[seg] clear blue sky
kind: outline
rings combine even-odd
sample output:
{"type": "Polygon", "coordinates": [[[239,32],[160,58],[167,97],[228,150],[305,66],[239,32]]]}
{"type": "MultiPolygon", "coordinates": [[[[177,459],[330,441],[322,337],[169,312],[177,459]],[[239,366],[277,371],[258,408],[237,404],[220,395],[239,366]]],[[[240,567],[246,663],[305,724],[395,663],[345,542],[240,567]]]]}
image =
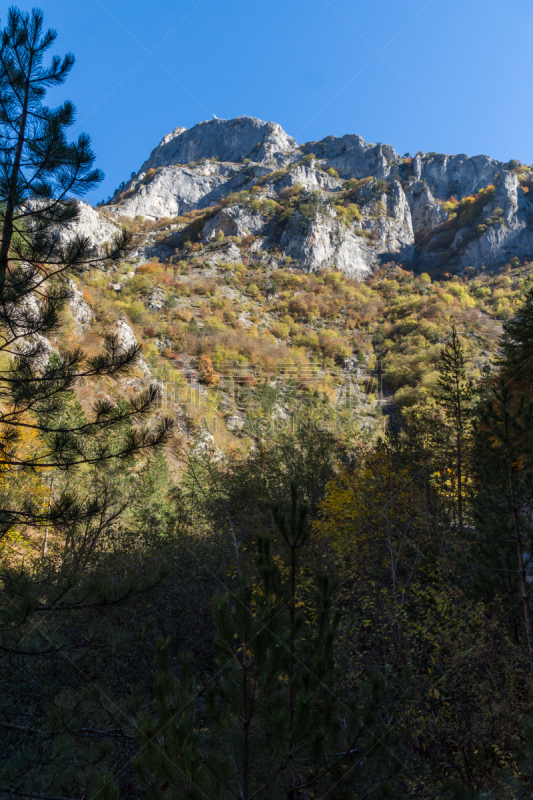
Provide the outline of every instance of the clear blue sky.
{"type": "MultiPolygon", "coordinates": [[[[53,104],[67,96],[78,106],[78,130],[88,132],[107,180],[89,199],[93,203],[107,196],[141,164],[166,133],[178,125],[188,127],[215,114],[222,119],[246,114],[277,122],[300,143],[333,134],[359,133],[368,141],[390,143],[401,153],[420,150],[452,153],[485,154],[504,160],[514,158],[533,163],[533,70],[531,58],[533,35],[533,2],[527,0],[302,0],[51,0],[42,0],[46,24],[59,30],[54,52],[73,51],[78,62],[65,86],[49,100],[53,104]]],[[[36,3],[20,1],[17,6],[28,10],[36,3]]]]}

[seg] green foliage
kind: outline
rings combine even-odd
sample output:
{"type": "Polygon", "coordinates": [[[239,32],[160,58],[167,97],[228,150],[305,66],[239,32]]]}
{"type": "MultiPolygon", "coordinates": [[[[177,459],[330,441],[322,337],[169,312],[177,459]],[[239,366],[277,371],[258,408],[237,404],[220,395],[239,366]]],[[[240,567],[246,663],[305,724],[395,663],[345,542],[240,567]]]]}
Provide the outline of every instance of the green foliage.
{"type": "Polygon", "coordinates": [[[503,336],[501,340],[501,353],[500,364],[507,378],[525,388],[531,385],[533,346],[533,288],[529,288],[525,295],[524,301],[516,316],[505,323],[503,336]]]}
{"type": "Polygon", "coordinates": [[[446,346],[441,353],[438,383],[437,401],[444,411],[446,417],[453,431],[455,455],[455,476],[456,484],[454,488],[457,498],[457,510],[459,527],[463,530],[463,503],[465,472],[465,466],[469,460],[469,447],[471,436],[471,425],[473,414],[473,396],[474,390],[473,381],[467,377],[466,361],[464,351],[455,327],[452,327],[450,339],[446,346]]]}
{"type": "Polygon", "coordinates": [[[334,643],[339,617],[333,612],[327,577],[318,575],[314,592],[302,573],[302,554],[309,537],[305,507],[299,506],[294,488],[288,517],[274,508],[274,517],[283,553],[284,568],[272,555],[270,539],[260,538],[255,562],[256,576],[242,580],[232,600],[225,596],[214,597],[218,681],[206,689],[203,715],[205,728],[199,733],[189,662],[182,661],[180,681],[175,680],[170,671],[167,642],[158,644],[159,671],[154,681],[159,710],[158,718],[142,723],[144,747],[135,764],[147,797],[159,797],[159,786],[166,785],[175,797],[199,797],[204,793],[223,798],[294,797],[303,791],[323,792],[334,789],[338,797],[383,797],[399,770],[399,762],[389,756],[390,736],[387,725],[380,724],[379,709],[384,700],[385,684],[379,675],[356,693],[346,693],[335,680],[334,643]],[[363,764],[359,756],[366,753],[363,764]]]}
{"type": "MultiPolygon", "coordinates": [[[[184,797],[261,798],[484,798],[512,800],[531,791],[532,634],[530,616],[533,480],[531,393],[531,264],[511,262],[503,273],[468,268],[461,276],[437,270],[417,275],[390,261],[363,283],[330,268],[306,274],[275,243],[286,225],[305,231],[319,213],[333,217],[372,244],[378,236],[376,213],[387,213],[379,198],[391,185],[371,177],[343,182],[333,201],[289,183],[289,172],[302,164],[324,169],[314,155],[255,180],[251,164],[241,170],[251,187],[213,206],[162,221],[123,220],[130,234],[168,245],[169,260],[130,264],[120,251],[127,234],[108,255],[119,259],[117,278],[89,266],[93,257],[81,240],[42,259],[41,241],[31,243],[16,204],[26,202],[7,150],[1,207],[15,197],[5,308],[15,310],[3,327],[29,323],[59,351],[50,357],[35,335],[31,357],[0,355],[2,414],[0,625],[0,725],[4,744],[0,789],[8,796],[51,798],[184,797]],[[204,223],[234,201],[270,220],[272,250],[263,253],[253,235],[200,240],[204,223]],[[126,313],[151,369],[156,371],[175,421],[168,446],[153,448],[170,434],[158,408],[159,388],[148,389],[135,346],[126,354],[114,336],[98,352],[110,325],[126,313]],[[83,358],[63,278],[73,276],[95,314],[83,333],[83,358]],[[32,289],[16,259],[38,279],[45,268],[48,294],[37,323],[26,315],[26,298],[32,289]],[[165,301],[161,310],[144,301],[153,292],[165,301]]],[[[485,211],[495,194],[491,186],[474,196],[443,204],[450,218],[416,243],[440,253],[444,263],[459,230],[466,241],[503,222],[504,210],[485,211]]],[[[32,159],[32,134],[40,131],[50,152],[64,154],[63,177],[73,169],[65,148],[70,109],[44,110],[34,96],[35,124],[23,143],[32,159]]],[[[13,32],[40,20],[13,15],[2,52],[27,44],[13,32]]],[[[35,218],[52,245],[51,231],[75,214],[67,199],[54,219],[35,218]]],[[[93,171],[88,139],[71,145],[83,164],[85,181],[93,171]]],[[[61,199],[61,181],[52,175],[49,189],[32,188],[47,201],[61,199]]],[[[532,188],[530,170],[515,166],[524,194],[532,188]]],[[[408,156],[394,177],[408,179],[413,167],[408,156]]],[[[14,63],[4,69],[7,84],[20,76],[14,63]]]]}

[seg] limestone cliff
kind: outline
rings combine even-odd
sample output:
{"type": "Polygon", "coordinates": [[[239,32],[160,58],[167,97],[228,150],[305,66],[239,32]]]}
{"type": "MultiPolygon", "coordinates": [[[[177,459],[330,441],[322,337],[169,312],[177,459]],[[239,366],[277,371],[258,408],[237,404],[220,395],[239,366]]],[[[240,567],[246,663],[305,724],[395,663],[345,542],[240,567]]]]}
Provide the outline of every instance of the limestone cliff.
{"type": "Polygon", "coordinates": [[[503,163],[482,155],[472,156],[417,153],[415,157],[401,156],[389,144],[368,145],[359,135],[333,136],[300,146],[277,125],[247,116],[231,120],[209,120],[187,130],[180,126],[163,138],[137,173],[110,201],[106,210],[116,217],[175,218],[183,231],[182,244],[191,236],[206,247],[224,237],[256,237],[255,251],[263,250],[266,257],[289,257],[306,270],[336,267],[348,275],[363,277],[385,262],[395,261],[418,270],[461,270],[468,266],[496,267],[514,258],[522,259],[533,256],[533,192],[529,194],[530,171],[516,162],[503,163]],[[203,224],[191,231],[181,218],[185,214],[205,209],[203,224]]]}

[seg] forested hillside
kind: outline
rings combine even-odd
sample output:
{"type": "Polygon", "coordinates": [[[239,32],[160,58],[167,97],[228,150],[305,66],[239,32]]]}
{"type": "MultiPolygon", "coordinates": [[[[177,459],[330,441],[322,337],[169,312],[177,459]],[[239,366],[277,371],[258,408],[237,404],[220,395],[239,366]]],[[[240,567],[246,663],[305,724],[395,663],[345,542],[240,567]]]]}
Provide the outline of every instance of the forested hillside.
{"type": "Polygon", "coordinates": [[[195,799],[276,800],[418,798],[505,800],[530,797],[533,784],[533,625],[530,609],[533,481],[533,260],[528,251],[530,168],[485,157],[405,155],[351,136],[299,145],[277,126],[248,118],[218,120],[169,134],[127,185],[96,209],[78,200],[102,179],[87,135],[68,141],[75,111],[69,102],[54,110],[43,106],[46,89],[63,84],[74,63],[73,56],[45,62],[56,35],[45,31],[42,13],[11,10],[1,43],[0,126],[2,133],[0,289],[0,796],[57,800],[195,799]]]}

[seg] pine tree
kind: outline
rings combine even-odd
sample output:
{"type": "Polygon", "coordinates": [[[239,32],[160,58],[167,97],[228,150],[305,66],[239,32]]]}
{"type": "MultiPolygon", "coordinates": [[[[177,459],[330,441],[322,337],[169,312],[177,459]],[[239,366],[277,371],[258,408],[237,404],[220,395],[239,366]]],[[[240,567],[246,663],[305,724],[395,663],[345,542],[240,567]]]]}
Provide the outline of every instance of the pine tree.
{"type": "Polygon", "coordinates": [[[511,382],[527,395],[529,399],[533,399],[531,393],[533,373],[533,286],[526,291],[523,303],[513,318],[506,321],[503,326],[504,331],[500,341],[500,351],[499,364],[500,372],[505,376],[506,380],[511,382]]]}
{"type": "Polygon", "coordinates": [[[455,473],[456,480],[457,506],[459,529],[462,530],[464,525],[464,488],[465,464],[473,410],[473,384],[466,374],[466,362],[463,348],[455,327],[453,325],[449,341],[446,346],[441,352],[437,400],[444,410],[445,414],[453,429],[455,473]]]}
{"type": "Polygon", "coordinates": [[[531,509],[533,502],[533,407],[517,397],[501,377],[499,385],[493,388],[491,395],[480,411],[479,428],[476,437],[474,460],[476,471],[475,515],[476,533],[472,551],[474,568],[477,572],[476,585],[488,601],[499,595],[510,613],[519,598],[521,602],[527,648],[533,677],[533,625],[529,594],[528,563],[533,551],[533,526],[531,522],[531,509]]]}
{"type": "MultiPolygon", "coordinates": [[[[1,32],[0,55],[0,357],[0,465],[14,467],[19,473],[71,468],[121,457],[150,448],[166,437],[170,422],[162,420],[157,427],[130,425],[126,436],[109,446],[109,438],[98,436],[102,431],[130,420],[142,421],[155,405],[160,391],[155,384],[124,405],[101,400],[94,404],[93,415],[81,425],[69,424],[60,414],[62,397],[83,380],[124,374],[137,362],[139,347],[122,348],[116,336],[109,335],[103,353],[89,358],[80,347],[62,351],[57,359],[49,360],[46,337],[59,331],[60,313],[72,294],[70,279],[94,267],[104,267],[123,256],[130,238],[125,232],[118,235],[104,254],[94,253],[90,238],[73,233],[72,227],[80,213],[77,199],[100,182],[103,174],[93,167],[95,158],[87,134],[80,134],[76,142],[68,142],[66,132],[75,120],[75,107],[68,101],[53,110],[43,104],[47,90],[63,85],[74,63],[73,54],[52,58],[48,67],[43,60],[56,38],[56,31],[44,31],[42,11],[34,9],[29,15],[11,7],[6,26],[1,32]],[[30,428],[47,437],[48,446],[21,455],[19,445],[23,430],[30,428]]],[[[13,526],[43,524],[44,514],[14,505],[5,491],[0,498],[0,538],[13,526]]],[[[61,516],[61,503],[53,510],[58,520],[61,516]]]]}
{"type": "Polygon", "coordinates": [[[143,479],[136,494],[131,516],[130,526],[142,536],[149,540],[153,540],[166,534],[171,526],[171,504],[169,500],[169,471],[167,459],[162,448],[157,448],[145,466],[143,479]]]}
{"type": "Polygon", "coordinates": [[[109,335],[102,353],[89,357],[80,346],[62,350],[50,359],[47,338],[60,333],[61,313],[72,294],[71,279],[93,268],[106,269],[114,259],[123,258],[130,237],[121,232],[104,252],[94,252],[91,240],[73,231],[80,209],[77,199],[102,180],[86,133],[73,142],[66,135],[76,116],[70,101],[53,110],[44,104],[47,90],[61,87],[75,62],[72,55],[44,60],[56,37],[55,31],[44,31],[41,10],[26,14],[12,7],[0,36],[0,467],[0,544],[14,529],[28,533],[21,556],[13,565],[2,548],[3,563],[0,578],[0,726],[3,742],[0,787],[9,794],[46,795],[48,791],[69,795],[75,786],[83,796],[92,782],[87,775],[102,758],[101,742],[126,741],[123,719],[112,725],[101,693],[94,688],[95,703],[88,699],[90,685],[96,686],[101,653],[119,647],[120,636],[110,631],[106,617],[132,597],[152,586],[158,575],[145,564],[141,575],[125,567],[132,547],[119,536],[118,520],[131,506],[134,490],[132,479],[135,454],[148,453],[169,435],[170,420],[148,421],[161,391],[155,384],[129,400],[96,399],[91,412],[85,415],[74,395],[84,382],[124,375],[137,363],[140,347],[122,348],[117,336],[109,335]],[[40,493],[12,491],[25,480],[45,478],[46,503],[40,493]],[[46,557],[32,558],[32,545],[40,530],[47,539],[46,557]],[[32,447],[26,446],[28,431],[32,434],[32,447]],[[120,568],[112,559],[122,555],[120,568]]]}
{"type": "MultiPolygon", "coordinates": [[[[155,798],[166,792],[176,799],[213,797],[240,800],[282,800],[332,793],[337,798],[373,798],[389,796],[399,767],[392,753],[389,726],[380,721],[379,712],[386,693],[382,677],[375,674],[366,687],[346,693],[336,678],[334,648],[338,615],[334,610],[327,576],[320,575],[313,590],[302,574],[303,552],[310,535],[306,524],[307,508],[300,506],[294,489],[288,515],[275,508],[274,519],[284,554],[282,563],[271,554],[272,541],[260,536],[255,564],[256,578],[243,578],[235,597],[219,596],[213,602],[216,629],[217,673],[203,694],[203,705],[199,700],[189,660],[182,661],[179,679],[174,677],[168,654],[168,640],[158,644],[158,667],[154,684],[158,717],[141,719],[142,747],[134,765],[146,798],[155,798]]],[[[394,797],[401,797],[398,785],[394,797]]]]}

